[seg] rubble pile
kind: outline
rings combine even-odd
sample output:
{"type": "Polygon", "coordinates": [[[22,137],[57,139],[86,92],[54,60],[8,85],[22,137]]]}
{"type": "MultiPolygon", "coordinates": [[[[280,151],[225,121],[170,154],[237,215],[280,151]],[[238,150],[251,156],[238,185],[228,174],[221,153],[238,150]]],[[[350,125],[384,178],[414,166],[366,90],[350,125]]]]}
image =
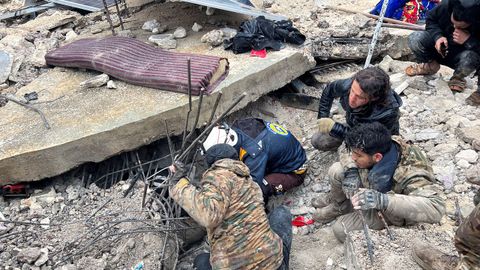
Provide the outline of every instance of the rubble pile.
{"type": "MultiPolygon", "coordinates": [[[[128,269],[142,264],[149,269],[172,269],[176,262],[179,246],[176,234],[165,230],[165,222],[158,219],[152,219],[148,211],[141,208],[144,183],[139,181],[125,199],[124,194],[131,184],[123,181],[107,189],[102,189],[93,184],[86,188],[81,185],[80,179],[66,179],[59,177],[44,189],[35,190],[33,195],[25,199],[1,200],[0,212],[5,220],[14,221],[10,223],[0,223],[0,259],[2,267],[6,269],[128,269]]],[[[171,231],[175,231],[172,226],[171,231]]]]}

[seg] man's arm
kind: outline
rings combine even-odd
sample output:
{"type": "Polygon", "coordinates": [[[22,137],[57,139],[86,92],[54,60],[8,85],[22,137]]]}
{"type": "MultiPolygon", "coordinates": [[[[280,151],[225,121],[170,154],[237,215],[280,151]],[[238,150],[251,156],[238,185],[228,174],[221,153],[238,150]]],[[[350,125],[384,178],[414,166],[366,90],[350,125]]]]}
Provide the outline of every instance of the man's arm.
{"type": "Polygon", "coordinates": [[[254,158],[252,157],[248,154],[247,155],[243,161],[245,165],[249,168],[251,177],[260,187],[264,196],[267,195],[268,191],[266,186],[263,182],[267,165],[268,158],[266,154],[261,153],[261,155],[254,158]]]}
{"type": "Polygon", "coordinates": [[[468,40],[464,43],[465,48],[468,50],[480,51],[480,39],[478,36],[474,36],[474,34],[472,34],[468,40]]]}
{"type": "Polygon", "coordinates": [[[317,118],[326,118],[330,117],[330,112],[332,105],[334,99],[340,97],[344,94],[349,91],[350,87],[351,87],[352,79],[345,79],[343,80],[339,80],[329,83],[324,90],[321,97],[319,105],[319,109],[317,118]]]}
{"type": "Polygon", "coordinates": [[[444,33],[442,28],[441,28],[439,23],[442,16],[448,8],[447,4],[441,4],[430,11],[429,10],[426,20],[426,30],[431,36],[435,42],[440,38],[446,36],[446,34],[444,33]]]}
{"type": "Polygon", "coordinates": [[[438,196],[438,191],[434,188],[432,184],[425,184],[429,181],[422,177],[416,177],[409,180],[406,190],[409,194],[387,194],[389,203],[385,213],[404,219],[408,222],[419,222],[434,223],[439,222],[445,213],[445,201],[438,196]],[[410,192],[407,190],[413,190],[410,192]]]}
{"type": "Polygon", "coordinates": [[[176,185],[170,188],[170,196],[195,220],[201,225],[207,228],[212,228],[218,226],[223,220],[226,212],[230,204],[231,189],[231,185],[229,185],[229,174],[220,174],[210,170],[203,178],[201,184],[201,188],[199,189],[190,184],[188,180],[184,178],[179,181],[176,185]]]}

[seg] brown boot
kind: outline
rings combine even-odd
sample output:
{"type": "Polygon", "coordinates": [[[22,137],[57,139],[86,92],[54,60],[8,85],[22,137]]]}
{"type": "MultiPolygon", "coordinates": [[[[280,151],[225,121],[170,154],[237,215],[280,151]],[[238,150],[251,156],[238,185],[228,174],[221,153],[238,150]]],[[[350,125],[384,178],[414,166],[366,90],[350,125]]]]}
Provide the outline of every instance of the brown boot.
{"type": "Polygon", "coordinates": [[[412,256],[414,260],[422,269],[429,270],[452,270],[456,268],[459,263],[459,258],[456,256],[447,255],[428,244],[418,242],[414,244],[413,249],[412,256]]]}
{"type": "Polygon", "coordinates": [[[466,104],[473,106],[480,106],[480,91],[476,90],[478,91],[473,92],[466,100],[466,104]]]}
{"type": "Polygon", "coordinates": [[[332,203],[331,194],[329,193],[325,193],[327,194],[323,194],[311,200],[311,205],[316,208],[322,208],[327,206],[332,203]]]}
{"type": "Polygon", "coordinates": [[[436,73],[437,73],[440,68],[440,64],[435,61],[434,61],[427,63],[413,64],[407,67],[405,70],[406,75],[410,76],[423,75],[432,75],[436,73]]]}
{"type": "Polygon", "coordinates": [[[343,214],[341,210],[339,205],[335,203],[332,203],[328,205],[315,211],[312,216],[315,221],[322,224],[331,222],[332,221],[343,214]]]}

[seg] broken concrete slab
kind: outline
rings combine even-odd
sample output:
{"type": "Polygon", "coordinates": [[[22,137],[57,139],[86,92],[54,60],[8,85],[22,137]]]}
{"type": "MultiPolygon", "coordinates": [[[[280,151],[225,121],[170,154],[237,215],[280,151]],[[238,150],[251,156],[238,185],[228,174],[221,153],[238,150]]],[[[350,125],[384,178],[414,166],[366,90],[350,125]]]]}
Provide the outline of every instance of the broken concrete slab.
{"type": "Polygon", "coordinates": [[[24,24],[20,25],[15,28],[26,30],[32,32],[40,32],[46,30],[50,30],[66,24],[75,21],[82,16],[78,13],[73,11],[67,10],[58,10],[50,14],[44,13],[33,20],[31,20],[24,24]]]}
{"type": "Polygon", "coordinates": [[[8,78],[11,72],[13,64],[13,58],[8,52],[0,50],[0,84],[4,83],[8,78]]]}
{"type": "MultiPolygon", "coordinates": [[[[188,95],[180,94],[132,85],[117,80],[117,89],[112,90],[105,87],[83,90],[78,86],[81,82],[93,77],[95,73],[62,68],[54,68],[18,91],[17,96],[34,91],[39,92],[39,103],[33,105],[44,112],[52,128],[46,131],[37,113],[11,103],[0,109],[0,124],[3,128],[0,137],[0,184],[12,183],[22,181],[32,181],[60,174],[85,162],[98,162],[123,151],[131,150],[159,139],[165,136],[163,121],[167,120],[171,131],[179,135],[183,129],[184,118],[188,107],[188,95]]],[[[247,56],[228,54],[231,69],[229,75],[210,96],[204,97],[200,123],[206,122],[210,115],[210,110],[219,92],[223,93],[222,101],[218,108],[217,113],[223,112],[240,93],[247,91],[248,95],[234,110],[238,110],[266,93],[279,88],[301,75],[314,66],[301,52],[289,48],[279,51],[270,53],[266,59],[251,58],[247,56]]],[[[193,107],[199,101],[195,96],[193,107]]]]}

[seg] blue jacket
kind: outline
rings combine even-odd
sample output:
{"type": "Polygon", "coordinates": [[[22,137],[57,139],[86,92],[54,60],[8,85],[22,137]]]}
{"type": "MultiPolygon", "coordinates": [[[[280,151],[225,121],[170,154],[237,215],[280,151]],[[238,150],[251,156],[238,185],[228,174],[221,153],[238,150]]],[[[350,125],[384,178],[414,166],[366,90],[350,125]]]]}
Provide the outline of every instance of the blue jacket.
{"type": "MultiPolygon", "coordinates": [[[[251,177],[262,187],[264,186],[263,182],[264,176],[273,173],[291,173],[301,168],[306,161],[306,154],[300,142],[287,130],[283,127],[275,123],[266,122],[262,120],[265,126],[263,130],[254,139],[249,136],[240,128],[235,126],[231,128],[238,133],[238,141],[235,147],[239,153],[240,160],[244,162],[250,170],[251,177]]],[[[256,119],[252,118],[252,121],[259,121],[256,119]]]]}

